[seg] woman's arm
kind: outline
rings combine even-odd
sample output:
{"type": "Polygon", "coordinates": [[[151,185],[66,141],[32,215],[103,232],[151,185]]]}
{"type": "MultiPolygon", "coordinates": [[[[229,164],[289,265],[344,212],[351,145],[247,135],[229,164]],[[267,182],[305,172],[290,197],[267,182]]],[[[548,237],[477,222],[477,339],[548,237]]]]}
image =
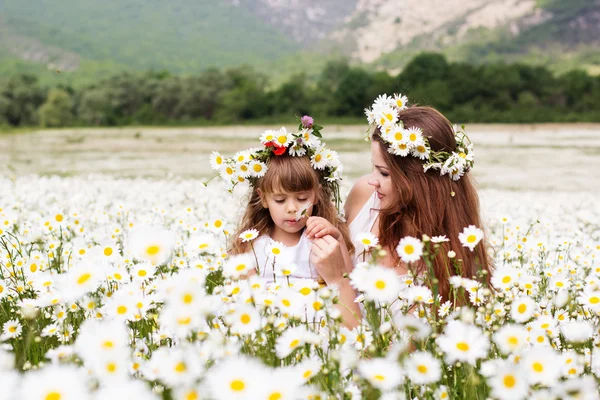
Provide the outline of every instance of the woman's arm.
{"type": "Polygon", "coordinates": [[[349,280],[343,276],[346,271],[346,260],[352,263],[348,254],[347,250],[339,241],[328,235],[322,238],[313,239],[311,253],[311,262],[316,268],[320,276],[324,279],[328,286],[336,286],[339,290],[339,302],[337,307],[341,314],[344,325],[350,328],[358,325],[362,317],[358,304],[354,302],[356,296],[356,292],[352,287],[349,280]]]}

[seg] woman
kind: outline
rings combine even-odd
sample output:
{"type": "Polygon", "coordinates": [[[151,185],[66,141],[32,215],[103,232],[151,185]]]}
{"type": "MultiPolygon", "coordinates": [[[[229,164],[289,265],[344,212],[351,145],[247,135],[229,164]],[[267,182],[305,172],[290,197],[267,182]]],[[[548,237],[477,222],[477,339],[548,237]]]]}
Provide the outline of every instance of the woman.
{"type": "MultiPolygon", "coordinates": [[[[372,173],[361,178],[354,185],[345,203],[345,215],[354,239],[358,233],[371,232],[376,236],[386,255],[377,261],[381,265],[395,269],[400,276],[409,272],[396,250],[399,241],[406,236],[421,238],[425,235],[432,237],[445,235],[448,241],[440,243],[433,262],[433,271],[438,282],[438,291],[444,300],[452,299],[450,287],[450,276],[457,275],[470,278],[483,277],[484,281],[489,282],[491,263],[483,240],[471,250],[463,245],[459,239],[459,233],[469,226],[481,227],[478,196],[470,178],[469,171],[473,164],[473,149],[463,132],[455,132],[451,124],[441,113],[430,107],[406,107],[406,98],[398,94],[393,98],[383,95],[378,98],[371,109],[366,109],[370,124],[374,127],[371,144],[372,173]],[[454,263],[449,263],[447,253],[452,250],[456,254],[454,263]]],[[[417,263],[417,267],[423,272],[425,265],[417,263]]],[[[354,262],[362,261],[359,254],[354,262]]]]}

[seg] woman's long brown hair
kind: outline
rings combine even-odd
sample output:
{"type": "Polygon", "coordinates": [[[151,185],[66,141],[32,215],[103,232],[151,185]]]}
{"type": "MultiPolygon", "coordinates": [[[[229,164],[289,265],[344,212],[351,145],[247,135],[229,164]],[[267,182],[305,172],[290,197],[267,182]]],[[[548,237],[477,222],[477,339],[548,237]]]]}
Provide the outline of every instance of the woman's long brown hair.
{"type": "MultiPolygon", "coordinates": [[[[421,239],[424,233],[429,236],[446,235],[450,241],[441,244],[433,261],[433,270],[438,282],[439,293],[445,301],[451,298],[449,279],[453,274],[471,278],[478,277],[478,271],[486,271],[483,276],[485,282],[489,284],[491,264],[487,251],[487,244],[485,239],[475,247],[473,252],[461,245],[458,236],[466,226],[473,225],[483,229],[481,221],[478,196],[468,172],[455,182],[447,175],[441,176],[438,170],[423,171],[423,161],[413,156],[402,157],[391,154],[387,151],[388,147],[377,130],[372,137],[379,144],[394,186],[397,191],[397,199],[391,207],[380,210],[379,223],[379,232],[386,232],[379,239],[382,246],[387,246],[394,250],[400,239],[406,236],[411,236],[421,239]],[[449,264],[447,253],[450,249],[455,252],[458,266],[449,264]]],[[[416,127],[421,128],[433,151],[455,151],[457,146],[452,125],[443,115],[433,108],[416,106],[398,112],[405,128],[416,127]]]]}
{"type": "Polygon", "coordinates": [[[263,207],[259,193],[267,194],[274,193],[277,189],[290,193],[315,190],[316,198],[311,215],[321,217],[332,223],[341,233],[349,252],[353,253],[354,247],[350,239],[349,229],[346,224],[339,219],[337,210],[332,200],[332,192],[325,186],[320,184],[318,172],[311,167],[309,156],[296,157],[285,154],[274,157],[269,160],[267,172],[251,189],[249,201],[229,251],[231,255],[245,253],[251,250],[249,242],[242,242],[238,235],[249,229],[256,229],[262,234],[269,234],[274,226],[268,209],[263,207]]]}

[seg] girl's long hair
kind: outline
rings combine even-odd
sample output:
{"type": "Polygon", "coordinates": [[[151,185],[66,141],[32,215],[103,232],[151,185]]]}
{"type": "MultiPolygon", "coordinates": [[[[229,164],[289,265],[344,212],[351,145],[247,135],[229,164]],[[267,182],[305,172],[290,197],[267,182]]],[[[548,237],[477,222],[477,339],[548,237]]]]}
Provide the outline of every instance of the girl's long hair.
{"type": "MultiPolygon", "coordinates": [[[[459,242],[459,234],[466,226],[473,225],[483,229],[480,216],[478,196],[468,172],[455,182],[447,175],[441,176],[438,170],[423,171],[423,161],[413,156],[402,157],[391,154],[387,151],[388,146],[383,140],[378,129],[372,137],[379,144],[397,194],[397,200],[390,207],[380,210],[379,223],[379,232],[385,232],[379,239],[382,246],[387,246],[394,250],[401,238],[411,236],[421,239],[423,234],[430,236],[447,235],[449,242],[441,243],[433,262],[433,270],[438,282],[439,293],[445,301],[451,298],[449,279],[453,274],[473,279],[477,277],[480,270],[486,271],[483,276],[485,282],[489,285],[491,262],[487,252],[487,244],[485,238],[471,251],[459,242]],[[452,249],[456,254],[455,263],[449,264],[447,254],[452,249]]],[[[406,128],[419,127],[428,139],[432,151],[455,151],[457,146],[452,125],[443,115],[431,107],[410,107],[398,113],[406,128]]],[[[393,251],[395,257],[399,256],[393,251]]]]}
{"type": "Polygon", "coordinates": [[[273,228],[274,224],[270,216],[268,209],[263,207],[259,193],[259,188],[263,195],[273,193],[278,189],[290,193],[314,190],[316,195],[315,204],[312,211],[312,216],[319,216],[331,222],[341,233],[349,252],[353,253],[354,247],[351,241],[348,226],[338,218],[337,210],[332,200],[332,192],[325,186],[320,184],[318,172],[311,167],[309,156],[296,157],[285,154],[274,157],[269,160],[267,172],[251,189],[249,201],[228,253],[233,255],[247,252],[251,250],[250,243],[244,242],[239,238],[239,234],[249,229],[256,229],[262,234],[269,234],[273,228]]]}

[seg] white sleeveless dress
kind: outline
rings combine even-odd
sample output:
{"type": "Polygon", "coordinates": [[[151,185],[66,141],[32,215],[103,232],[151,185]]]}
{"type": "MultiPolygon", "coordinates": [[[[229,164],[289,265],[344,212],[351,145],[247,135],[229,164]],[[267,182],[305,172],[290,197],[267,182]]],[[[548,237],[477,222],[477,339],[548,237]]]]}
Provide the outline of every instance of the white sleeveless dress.
{"type": "MultiPolygon", "coordinates": [[[[319,278],[316,268],[310,263],[311,242],[303,233],[298,243],[294,246],[285,247],[281,255],[274,259],[271,255],[267,254],[267,250],[270,244],[276,242],[267,235],[261,235],[253,244],[260,273],[260,276],[268,282],[274,282],[273,272],[277,265],[288,267],[292,264],[296,264],[297,268],[289,277],[291,279],[311,279],[315,280],[319,278]]],[[[276,274],[274,279],[278,279],[280,276],[276,274]]]]}
{"type": "Polygon", "coordinates": [[[364,261],[368,261],[368,259],[363,260],[362,250],[363,246],[356,238],[357,235],[366,232],[371,232],[379,214],[380,201],[375,191],[370,198],[365,203],[357,215],[349,225],[350,235],[356,250],[355,252],[353,261],[354,265],[364,261]]]}
{"type": "MultiPolygon", "coordinates": [[[[370,257],[363,259],[362,248],[363,246],[360,241],[356,240],[356,236],[365,232],[371,232],[379,214],[380,202],[375,191],[372,196],[368,199],[359,212],[350,224],[349,227],[354,246],[357,250],[354,257],[353,262],[355,266],[359,263],[370,260],[370,257]]],[[[402,313],[399,308],[399,302],[396,302],[391,305],[390,310],[393,316],[402,315],[402,313]]],[[[361,311],[364,316],[365,310],[363,304],[359,303],[361,311]]],[[[383,319],[383,310],[381,316],[383,319]]]]}

